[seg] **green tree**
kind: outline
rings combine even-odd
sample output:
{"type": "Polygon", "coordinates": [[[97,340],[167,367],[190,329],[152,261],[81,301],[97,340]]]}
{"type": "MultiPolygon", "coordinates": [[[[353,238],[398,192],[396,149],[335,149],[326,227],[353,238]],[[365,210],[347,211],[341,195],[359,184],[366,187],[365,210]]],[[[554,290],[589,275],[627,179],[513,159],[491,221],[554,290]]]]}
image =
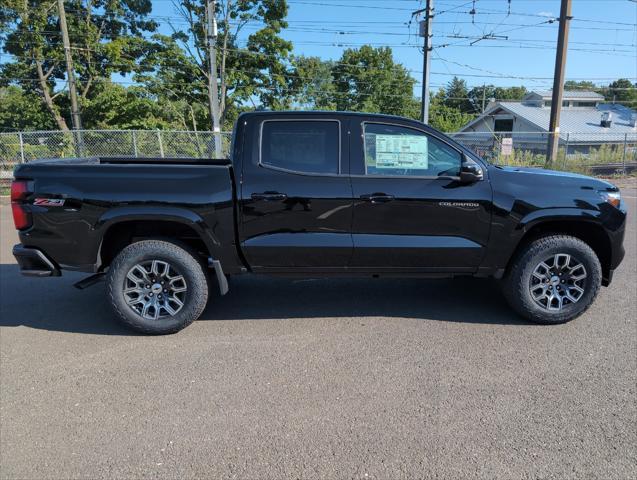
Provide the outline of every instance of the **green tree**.
{"type": "MultiPolygon", "coordinates": [[[[219,84],[220,114],[222,124],[229,125],[247,102],[256,106],[256,100],[265,108],[277,109],[289,107],[291,103],[290,85],[291,81],[289,55],[292,49],[292,44],[280,37],[281,30],[286,27],[287,3],[283,0],[219,0],[215,4],[219,28],[216,45],[217,59],[217,76],[219,84]],[[238,37],[247,24],[256,22],[262,24],[261,28],[247,36],[245,48],[239,48],[238,37]]],[[[184,0],[176,5],[178,16],[186,24],[185,28],[173,27],[173,34],[169,36],[154,36],[163,46],[152,55],[157,67],[157,74],[138,76],[155,94],[176,98],[187,98],[189,102],[208,103],[209,58],[206,35],[205,0],[184,0]]]]}
{"type": "MultiPolygon", "coordinates": [[[[68,27],[81,105],[90,97],[94,86],[105,79],[109,79],[113,73],[127,74],[150,68],[144,58],[152,46],[143,34],[156,30],[157,25],[146,18],[152,8],[151,0],[75,0],[66,2],[68,27]]],[[[59,17],[55,2],[39,0],[4,0],[0,9],[0,31],[7,32],[3,44],[3,50],[12,56],[10,61],[0,65],[0,81],[4,84],[18,84],[27,92],[37,95],[41,99],[57,127],[64,130],[68,129],[66,115],[62,113],[64,87],[66,77],[63,46],[59,29],[59,17]]]]}
{"type": "Polygon", "coordinates": [[[633,109],[637,107],[637,81],[634,85],[629,79],[618,79],[610,84],[608,88],[605,92],[606,101],[613,101],[633,109]]]}
{"type": "Polygon", "coordinates": [[[583,90],[598,91],[599,89],[593,82],[589,81],[581,81],[567,80],[564,84],[564,90],[571,91],[583,90]]]}
{"type": "Polygon", "coordinates": [[[476,110],[482,112],[483,99],[484,101],[485,109],[491,99],[501,100],[518,101],[522,100],[528,92],[524,86],[516,87],[497,87],[493,85],[476,86],[467,93],[475,112],[476,110]]]}
{"type": "Polygon", "coordinates": [[[174,115],[172,105],[162,104],[145,89],[138,86],[126,87],[106,81],[96,85],[94,95],[84,103],[85,120],[84,127],[90,129],[151,129],[182,128],[186,127],[177,120],[178,115],[174,115]]]}
{"type": "Polygon", "coordinates": [[[10,86],[5,88],[0,88],[0,132],[5,131],[46,130],[55,128],[55,123],[38,98],[35,94],[28,92],[17,86],[10,86]]]}
{"type": "Polygon", "coordinates": [[[155,72],[141,73],[134,76],[135,80],[141,83],[146,91],[161,105],[165,108],[166,115],[176,116],[182,119],[181,124],[184,129],[186,125],[190,125],[187,129],[193,129],[212,130],[207,101],[208,97],[207,78],[205,74],[191,58],[189,54],[173,36],[155,34],[152,38],[161,46],[151,56],[155,68],[155,72]]]}
{"type": "Polygon", "coordinates": [[[496,87],[494,93],[494,98],[504,100],[512,100],[519,101],[523,99],[527,95],[528,91],[523,85],[518,87],[496,87]]]}
{"type": "Polygon", "coordinates": [[[387,47],[374,48],[366,45],[358,49],[348,49],[344,51],[339,61],[335,63],[332,71],[335,93],[336,109],[341,110],[372,112],[399,115],[414,118],[419,118],[419,102],[414,99],[413,92],[415,81],[404,66],[394,62],[391,48],[387,47]]]}
{"type": "Polygon", "coordinates": [[[457,108],[451,107],[446,105],[446,91],[441,88],[430,98],[429,125],[444,132],[455,132],[475,118],[473,114],[464,113],[457,108]]]}
{"type": "Polygon", "coordinates": [[[456,109],[464,113],[476,112],[477,108],[471,101],[468,94],[469,94],[466,81],[454,76],[452,80],[447,85],[445,89],[445,97],[444,102],[445,106],[456,109]]]}
{"type": "Polygon", "coordinates": [[[317,57],[293,56],[292,61],[294,72],[292,79],[292,86],[295,104],[302,108],[325,110],[334,110],[336,107],[334,81],[333,83],[332,71],[334,67],[334,62],[329,61],[325,61],[317,57]]]}

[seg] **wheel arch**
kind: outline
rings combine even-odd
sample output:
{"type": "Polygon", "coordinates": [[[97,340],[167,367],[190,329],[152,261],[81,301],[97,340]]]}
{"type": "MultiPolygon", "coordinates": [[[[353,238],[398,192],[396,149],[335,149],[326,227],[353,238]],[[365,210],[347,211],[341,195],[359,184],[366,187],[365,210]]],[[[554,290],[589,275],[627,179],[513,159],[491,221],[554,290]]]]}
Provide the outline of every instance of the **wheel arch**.
{"type": "Polygon", "coordinates": [[[571,217],[560,217],[558,218],[542,218],[530,223],[525,226],[525,231],[518,242],[513,254],[507,264],[506,271],[509,271],[515,259],[525,247],[538,238],[551,235],[567,235],[580,239],[590,246],[597,256],[602,267],[603,283],[608,281],[612,256],[612,248],[610,239],[602,225],[593,218],[571,217]]]}
{"type": "Polygon", "coordinates": [[[120,250],[137,240],[153,238],[162,238],[183,243],[207,259],[208,257],[217,258],[216,253],[219,243],[200,217],[193,212],[187,210],[174,208],[168,210],[148,210],[140,211],[123,208],[111,211],[101,218],[97,227],[103,231],[102,237],[97,257],[100,271],[108,266],[120,250]]]}

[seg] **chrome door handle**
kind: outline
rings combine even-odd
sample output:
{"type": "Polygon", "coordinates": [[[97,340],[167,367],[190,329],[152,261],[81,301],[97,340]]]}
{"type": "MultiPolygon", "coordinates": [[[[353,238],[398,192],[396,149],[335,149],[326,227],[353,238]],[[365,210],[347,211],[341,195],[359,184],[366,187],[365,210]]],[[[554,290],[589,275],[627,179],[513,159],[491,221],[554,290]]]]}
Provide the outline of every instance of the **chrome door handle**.
{"type": "Polygon", "coordinates": [[[386,203],[394,200],[394,195],[389,195],[382,193],[374,193],[372,194],[365,194],[360,196],[361,200],[368,201],[372,203],[386,203]]]}
{"type": "Polygon", "coordinates": [[[260,200],[267,201],[281,201],[287,199],[287,195],[283,193],[275,192],[265,192],[261,193],[255,193],[251,194],[251,198],[256,201],[260,200]]]}

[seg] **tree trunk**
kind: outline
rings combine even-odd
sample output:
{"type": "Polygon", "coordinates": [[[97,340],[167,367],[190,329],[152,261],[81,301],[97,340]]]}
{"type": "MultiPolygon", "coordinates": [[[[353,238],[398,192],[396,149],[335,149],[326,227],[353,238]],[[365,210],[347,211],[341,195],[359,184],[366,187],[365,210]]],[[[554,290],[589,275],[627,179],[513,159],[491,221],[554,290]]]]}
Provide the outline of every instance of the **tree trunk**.
{"type": "Polygon", "coordinates": [[[57,124],[59,129],[65,131],[69,131],[69,129],[64,118],[60,114],[55,105],[51,96],[48,85],[46,81],[47,77],[42,70],[42,65],[40,61],[36,61],[37,72],[44,102],[49,112],[57,124]]]}
{"type": "MultiPolygon", "coordinates": [[[[59,113],[53,101],[48,85],[46,81],[51,72],[47,74],[43,73],[42,64],[40,60],[35,61],[39,84],[42,91],[42,99],[51,115],[57,124],[59,129],[65,131],[69,131],[68,127],[63,117],[59,113]]],[[[29,20],[30,8],[28,0],[24,0],[23,9],[20,15],[23,24],[28,24],[29,20]]],[[[41,58],[40,52],[32,48],[32,53],[35,58],[41,58]]]]}
{"type": "Polygon", "coordinates": [[[220,114],[220,121],[221,125],[225,125],[227,98],[226,63],[228,52],[229,27],[230,28],[229,22],[230,0],[228,0],[226,4],[224,22],[225,23],[221,65],[220,74],[221,85],[220,114]]]}

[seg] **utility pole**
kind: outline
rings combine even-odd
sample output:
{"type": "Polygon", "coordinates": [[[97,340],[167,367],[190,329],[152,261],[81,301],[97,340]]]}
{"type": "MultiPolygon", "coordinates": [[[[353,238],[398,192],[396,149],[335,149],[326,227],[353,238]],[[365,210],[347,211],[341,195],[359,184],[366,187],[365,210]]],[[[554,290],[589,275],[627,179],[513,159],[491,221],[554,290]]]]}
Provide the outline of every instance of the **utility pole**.
{"type": "Polygon", "coordinates": [[[546,165],[549,166],[556,160],[559,146],[560,124],[560,115],[562,104],[566,62],[568,45],[569,23],[571,19],[571,0],[561,0],[561,5],[559,23],[558,42],[556,55],[554,79],[550,117],[548,146],[547,153],[546,165]]]}
{"type": "Polygon", "coordinates": [[[67,75],[70,96],[72,123],[74,130],[79,130],[82,128],[81,123],[81,119],[76,89],[75,78],[72,60],[70,42],[68,34],[68,30],[65,13],[64,0],[57,0],[59,13],[60,27],[62,38],[66,63],[67,75]]]}
{"type": "Polygon", "coordinates": [[[208,90],[209,108],[213,124],[215,151],[216,158],[221,158],[222,154],[221,149],[221,143],[219,111],[219,104],[217,74],[216,55],[217,24],[215,14],[215,0],[206,0],[207,34],[207,41],[209,60],[208,90]]]}
{"type": "Polygon", "coordinates": [[[482,101],[482,113],[484,113],[486,104],[486,85],[484,84],[483,83],[482,101]]]}
{"type": "Polygon", "coordinates": [[[430,83],[430,68],[432,47],[430,43],[432,34],[432,21],[434,16],[433,11],[433,0],[426,0],[426,8],[413,13],[416,14],[424,12],[426,17],[421,21],[419,35],[424,38],[423,47],[423,69],[422,90],[421,99],[422,103],[421,108],[421,121],[426,124],[429,124],[430,83]]]}

